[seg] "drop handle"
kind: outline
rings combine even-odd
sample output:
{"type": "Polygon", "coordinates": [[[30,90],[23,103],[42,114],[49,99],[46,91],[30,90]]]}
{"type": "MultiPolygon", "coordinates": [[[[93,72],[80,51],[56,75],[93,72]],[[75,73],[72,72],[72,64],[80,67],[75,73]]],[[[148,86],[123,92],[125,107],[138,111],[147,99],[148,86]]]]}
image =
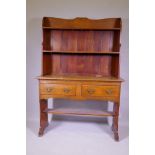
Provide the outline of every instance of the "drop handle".
{"type": "Polygon", "coordinates": [[[48,88],[46,89],[48,93],[49,92],[50,92],[54,89],[52,88],[48,88]]]}
{"type": "Polygon", "coordinates": [[[114,92],[110,89],[108,90],[105,91],[105,92],[110,95],[114,92]]]}
{"type": "Polygon", "coordinates": [[[62,90],[66,93],[69,93],[71,90],[72,89],[64,88],[64,90],[62,90]]]}
{"type": "Polygon", "coordinates": [[[96,92],[95,91],[94,89],[89,89],[87,90],[88,94],[92,94],[96,92]]]}

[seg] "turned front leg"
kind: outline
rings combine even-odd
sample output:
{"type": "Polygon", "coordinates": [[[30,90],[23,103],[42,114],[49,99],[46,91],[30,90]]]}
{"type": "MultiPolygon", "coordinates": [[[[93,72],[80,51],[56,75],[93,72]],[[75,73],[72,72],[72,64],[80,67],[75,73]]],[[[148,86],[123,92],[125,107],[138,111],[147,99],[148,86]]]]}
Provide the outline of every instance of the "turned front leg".
{"type": "Polygon", "coordinates": [[[45,111],[48,107],[48,100],[46,99],[40,99],[40,125],[39,134],[37,135],[42,136],[43,136],[45,128],[48,126],[48,115],[45,111]]]}
{"type": "Polygon", "coordinates": [[[113,106],[113,111],[114,113],[112,126],[112,130],[114,134],[114,139],[117,141],[119,141],[118,126],[119,112],[119,103],[117,102],[115,102],[113,106]]]}

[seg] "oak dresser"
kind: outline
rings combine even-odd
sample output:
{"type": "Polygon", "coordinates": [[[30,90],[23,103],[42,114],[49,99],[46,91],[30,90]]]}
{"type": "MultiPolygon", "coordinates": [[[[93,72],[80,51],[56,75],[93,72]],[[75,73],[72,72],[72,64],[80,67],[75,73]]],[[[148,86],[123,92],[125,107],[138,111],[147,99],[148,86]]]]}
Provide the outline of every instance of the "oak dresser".
{"type": "Polygon", "coordinates": [[[46,127],[48,126],[48,113],[59,115],[70,115],[91,116],[95,116],[102,117],[109,116],[113,117],[112,130],[114,134],[114,138],[117,142],[119,140],[118,129],[118,123],[120,100],[121,82],[123,81],[119,75],[120,46],[121,18],[97,19],[79,18],[71,19],[65,19],[49,17],[44,17],[42,25],[43,34],[42,53],[42,75],[38,77],[39,83],[40,109],[40,123],[39,136],[42,136],[46,127]],[[91,110],[85,110],[61,108],[53,109],[48,108],[48,98],[58,98],[78,100],[94,100],[113,101],[113,111],[91,110]]]}

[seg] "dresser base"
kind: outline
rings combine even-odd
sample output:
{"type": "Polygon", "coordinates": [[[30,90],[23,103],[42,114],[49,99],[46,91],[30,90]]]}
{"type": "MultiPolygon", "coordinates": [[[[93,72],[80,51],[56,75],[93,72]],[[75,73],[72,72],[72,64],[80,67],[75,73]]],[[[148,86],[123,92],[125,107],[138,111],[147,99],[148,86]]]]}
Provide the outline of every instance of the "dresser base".
{"type": "MultiPolygon", "coordinates": [[[[106,117],[113,117],[112,130],[114,135],[114,139],[119,142],[118,127],[118,118],[119,114],[120,98],[121,80],[119,79],[112,79],[114,78],[96,80],[95,78],[93,79],[87,79],[87,81],[83,78],[78,78],[74,79],[70,77],[68,77],[60,79],[48,79],[49,77],[46,80],[44,76],[39,79],[40,101],[40,123],[39,136],[43,136],[44,132],[44,131],[48,125],[48,113],[55,115],[70,115],[85,116],[106,117]],[[58,108],[48,109],[48,99],[51,98],[60,98],[64,99],[83,100],[95,100],[112,101],[113,103],[113,110],[111,111],[93,110],[79,109],[81,110],[77,109],[67,108],[69,109],[58,108]]],[[[50,78],[54,78],[53,76],[50,78]]]]}

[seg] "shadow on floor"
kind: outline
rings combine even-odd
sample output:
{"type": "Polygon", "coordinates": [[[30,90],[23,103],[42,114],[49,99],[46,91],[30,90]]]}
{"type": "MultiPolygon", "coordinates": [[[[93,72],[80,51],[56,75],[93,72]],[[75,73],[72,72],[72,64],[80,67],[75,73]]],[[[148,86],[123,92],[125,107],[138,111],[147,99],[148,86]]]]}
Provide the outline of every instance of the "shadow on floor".
{"type": "MultiPolygon", "coordinates": [[[[121,141],[125,139],[129,136],[129,129],[127,124],[121,124],[120,122],[119,127],[119,133],[118,131],[119,135],[119,141],[121,141]]],[[[111,126],[109,125],[105,126],[107,125],[100,125],[99,127],[112,138],[114,138],[113,133],[111,129],[111,126]]]]}
{"type": "Polygon", "coordinates": [[[39,126],[39,122],[37,121],[27,121],[26,124],[27,129],[31,131],[35,136],[38,136],[39,126]]]}
{"type": "MultiPolygon", "coordinates": [[[[111,127],[108,123],[107,119],[105,117],[104,119],[102,118],[101,120],[97,121],[94,122],[91,118],[86,117],[84,120],[84,118],[80,119],[80,117],[76,117],[76,119],[72,117],[69,120],[68,116],[66,121],[63,115],[63,119],[62,121],[59,116],[59,119],[55,119],[49,123],[49,125],[46,129],[44,133],[52,132],[52,130],[62,125],[65,121],[68,122],[83,122],[90,123],[88,122],[92,123],[93,121],[94,125],[95,125],[99,127],[102,131],[108,135],[109,135],[109,137],[113,138],[113,132],[111,131],[111,127]]],[[[124,124],[121,124],[120,122],[119,127],[119,133],[120,141],[124,140],[125,139],[129,136],[129,130],[128,125],[124,124]]],[[[38,136],[39,126],[39,122],[35,121],[27,121],[27,128],[36,136],[38,136]]]]}

